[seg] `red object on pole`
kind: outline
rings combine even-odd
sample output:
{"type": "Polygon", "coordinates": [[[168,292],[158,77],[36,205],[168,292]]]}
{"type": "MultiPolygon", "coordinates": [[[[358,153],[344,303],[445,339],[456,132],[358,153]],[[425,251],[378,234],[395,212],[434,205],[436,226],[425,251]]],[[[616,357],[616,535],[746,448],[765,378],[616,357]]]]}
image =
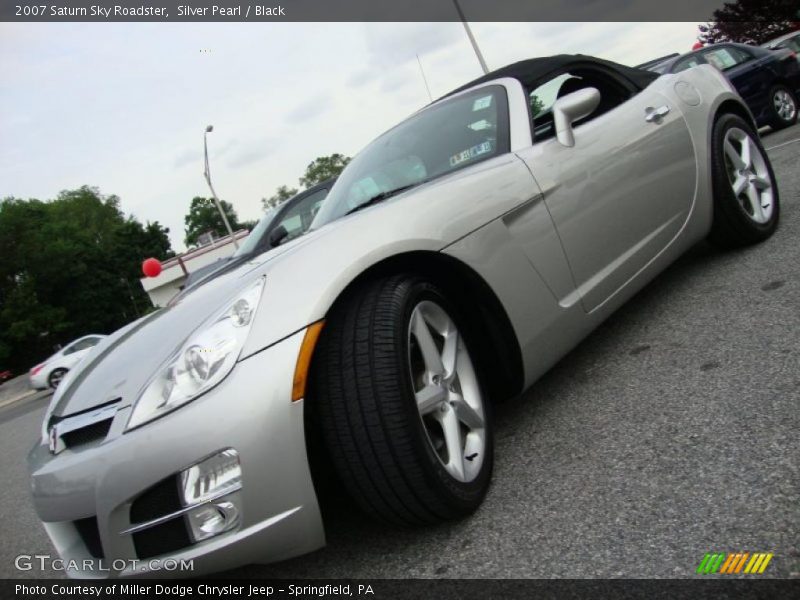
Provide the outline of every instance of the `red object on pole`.
{"type": "Polygon", "coordinates": [[[145,276],[150,277],[155,277],[159,275],[162,270],[162,266],[159,260],[153,258],[149,258],[144,260],[142,264],[142,270],[145,276]]]}
{"type": "Polygon", "coordinates": [[[692,49],[694,51],[704,47],[703,43],[699,41],[698,41],[693,44],[692,49]]]}

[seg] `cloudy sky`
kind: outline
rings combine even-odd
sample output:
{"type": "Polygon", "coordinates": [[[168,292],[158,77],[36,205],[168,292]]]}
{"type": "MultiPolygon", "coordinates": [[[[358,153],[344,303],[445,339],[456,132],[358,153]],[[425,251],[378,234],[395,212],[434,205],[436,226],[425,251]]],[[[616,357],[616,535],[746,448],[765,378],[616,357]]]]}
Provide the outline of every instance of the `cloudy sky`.
{"type": "MultiPolygon", "coordinates": [[[[482,73],[460,23],[236,23],[232,24],[0,23],[0,197],[51,199],[61,190],[88,184],[121,197],[123,210],[143,221],[158,221],[170,228],[173,248],[183,249],[183,220],[193,195],[209,195],[202,174],[202,132],[208,123],[216,128],[209,138],[213,180],[219,195],[233,204],[242,220],[260,217],[260,200],[284,183],[295,187],[307,164],[317,156],[338,152],[352,155],[379,134],[429,101],[415,54],[419,55],[434,98],[482,73]]],[[[491,69],[532,56],[579,52],[631,64],[676,51],[688,51],[697,34],[696,23],[473,23],[473,31],[491,69]]]]}

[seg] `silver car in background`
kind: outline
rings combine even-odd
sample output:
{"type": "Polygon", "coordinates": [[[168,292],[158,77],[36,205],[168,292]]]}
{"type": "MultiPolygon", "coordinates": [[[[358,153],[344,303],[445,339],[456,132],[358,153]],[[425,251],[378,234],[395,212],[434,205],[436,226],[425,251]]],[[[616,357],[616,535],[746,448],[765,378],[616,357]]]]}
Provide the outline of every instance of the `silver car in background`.
{"type": "MultiPolygon", "coordinates": [[[[183,293],[169,307],[141,319],[104,340],[55,394],[29,459],[34,505],[56,549],[67,560],[194,559],[194,574],[285,559],[315,550],[326,542],[306,444],[319,443],[345,489],[365,512],[391,525],[417,525],[464,517],[479,507],[490,483],[493,460],[492,403],[520,394],[608,316],[692,245],[707,237],[720,247],[744,246],[768,239],[779,221],[779,201],[776,180],[748,109],[719,71],[707,65],[664,76],[588,57],[566,55],[524,61],[488,74],[424,108],[368,145],[344,170],[307,233],[183,293]]],[[[159,574],[134,568],[101,570],[94,561],[70,574],[99,577],[159,574]]]]}

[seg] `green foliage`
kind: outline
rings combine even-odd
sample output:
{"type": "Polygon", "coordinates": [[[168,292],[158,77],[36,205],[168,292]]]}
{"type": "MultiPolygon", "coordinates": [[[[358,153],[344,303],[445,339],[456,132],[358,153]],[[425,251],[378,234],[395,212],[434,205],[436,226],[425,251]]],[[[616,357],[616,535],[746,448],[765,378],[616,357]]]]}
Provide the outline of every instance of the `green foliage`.
{"type": "MultiPolygon", "coordinates": [[[[196,244],[199,236],[207,232],[213,232],[217,238],[228,235],[222,217],[217,208],[213,198],[195,197],[192,200],[189,213],[185,217],[185,242],[187,246],[196,244]]],[[[241,226],[235,211],[230,203],[224,200],[219,201],[233,231],[238,230],[241,226]]]]}
{"type": "Polygon", "coordinates": [[[261,198],[262,205],[265,211],[277,206],[281,204],[298,193],[297,188],[290,188],[286,185],[282,185],[276,189],[276,191],[270,198],[261,198]]]}
{"type": "Polygon", "coordinates": [[[144,225],[120,212],[118,196],[103,196],[96,188],[85,187],[63,192],[50,202],[9,198],[0,203],[0,362],[0,367],[23,371],[52,353],[56,344],[63,344],[86,333],[109,333],[134,319],[152,305],[138,282],[142,259],[152,256],[163,260],[173,255],[166,229],[157,222],[144,225]]]}
{"type": "Polygon", "coordinates": [[[529,101],[531,113],[531,118],[535,119],[544,108],[544,103],[537,95],[533,94],[529,97],[529,101]]]}
{"type": "Polygon", "coordinates": [[[333,155],[318,157],[309,164],[304,175],[299,180],[300,185],[305,188],[309,188],[330,178],[337,177],[348,163],[350,162],[351,158],[338,153],[331,154],[333,155]]]}
{"type": "Polygon", "coordinates": [[[713,12],[712,21],[701,27],[701,33],[698,39],[705,44],[728,41],[752,44],[761,44],[795,29],[800,18],[800,6],[796,0],[737,0],[733,2],[726,2],[723,7],[713,12]]]}

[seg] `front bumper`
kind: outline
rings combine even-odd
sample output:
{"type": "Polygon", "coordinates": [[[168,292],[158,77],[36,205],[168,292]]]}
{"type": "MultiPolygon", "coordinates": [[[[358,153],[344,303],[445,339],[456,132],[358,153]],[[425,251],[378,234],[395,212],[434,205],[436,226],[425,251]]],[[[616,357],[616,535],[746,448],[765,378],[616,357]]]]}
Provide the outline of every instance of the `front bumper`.
{"type": "Polygon", "coordinates": [[[38,442],[28,457],[34,506],[61,558],[79,569],[68,571],[71,576],[90,577],[189,575],[211,572],[251,563],[275,562],[315,550],[325,544],[324,531],[306,455],[302,402],[291,402],[293,372],[304,332],[300,332],[238,363],[226,379],[205,395],[159,419],[124,434],[124,428],[132,409],[129,399],[122,400],[103,441],[71,447],[53,456],[46,443],[38,442]],[[241,507],[241,521],[235,529],[205,541],[155,556],[142,557],[142,547],[131,534],[120,533],[132,527],[131,508],[144,492],[155,488],[187,467],[226,448],[234,448],[239,454],[242,472],[242,488],[231,497],[241,507]],[[183,572],[157,570],[166,559],[193,561],[193,571],[183,572]]]}

